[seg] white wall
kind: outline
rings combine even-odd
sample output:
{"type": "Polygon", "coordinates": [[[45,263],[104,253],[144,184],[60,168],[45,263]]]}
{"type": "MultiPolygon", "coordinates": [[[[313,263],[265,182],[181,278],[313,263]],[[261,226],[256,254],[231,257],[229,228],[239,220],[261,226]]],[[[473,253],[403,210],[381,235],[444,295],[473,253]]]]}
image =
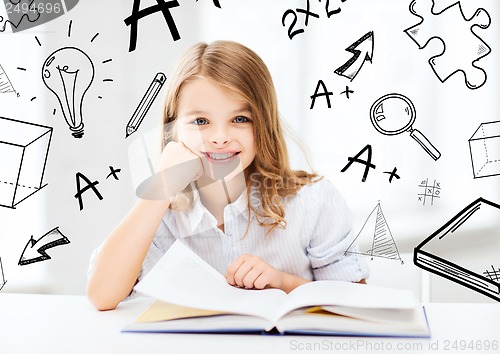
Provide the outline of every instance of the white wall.
{"type": "MultiPolygon", "coordinates": [[[[305,8],[306,1],[221,1],[221,10],[208,0],[184,1],[172,13],[182,38],[174,42],[161,15],[157,13],[139,21],[137,49],[128,53],[129,31],[123,20],[131,14],[132,1],[108,1],[86,0],[81,2],[68,13],[50,22],[19,33],[0,33],[0,62],[20,95],[0,93],[0,116],[54,127],[44,180],[49,185],[13,209],[0,207],[0,254],[7,283],[3,292],[40,292],[70,294],[84,294],[88,261],[91,253],[125,214],[135,199],[127,152],[134,138],[155,128],[160,121],[162,98],[157,98],[136,135],[124,140],[126,124],[156,72],[164,72],[168,78],[175,62],[186,47],[200,40],[231,39],[240,41],[260,54],[269,66],[277,88],[282,116],[306,146],[314,168],[332,180],[346,197],[353,211],[356,230],[360,230],[369,213],[379,201],[401,254],[410,255],[404,266],[396,261],[380,259],[373,261],[373,281],[411,287],[412,279],[420,283],[421,271],[411,264],[413,248],[473,200],[480,196],[500,204],[499,176],[473,179],[468,140],[482,122],[499,121],[497,92],[500,80],[497,55],[499,7],[495,0],[481,2],[492,18],[490,28],[477,31],[493,51],[477,64],[487,71],[487,83],[475,91],[467,88],[460,72],[441,84],[426,61],[442,49],[436,39],[421,51],[403,31],[420,20],[408,11],[409,1],[331,1],[331,8],[341,6],[341,13],[327,19],[321,2],[311,1],[311,10],[319,14],[320,18],[310,18],[304,33],[290,40],[280,20],[287,9],[305,8]],[[85,51],[95,64],[95,80],[84,99],[85,136],[74,140],[61,116],[57,101],[41,81],[41,66],[47,56],[57,48],[72,45],[85,51]],[[434,162],[407,133],[396,136],[380,135],[370,123],[369,108],[377,98],[392,92],[404,94],[414,102],[417,113],[415,125],[440,150],[442,157],[434,162]],[[47,251],[53,259],[24,266],[17,265],[21,253],[31,235],[36,239],[55,226],[72,242],[47,251]],[[373,63],[366,62],[353,82],[335,74],[335,70],[353,55],[343,50],[368,31],[375,31],[373,63]],[[355,164],[342,174],[341,168],[368,143],[372,146],[375,169],[371,169],[366,182],[361,182],[363,166],[355,164]],[[418,201],[419,183],[426,178],[439,181],[442,187],[441,197],[431,207],[418,201]],[[103,196],[102,202],[90,191],[84,194],[84,210],[80,211],[75,196],[77,171],[99,184],[97,188],[103,196]],[[309,108],[318,80],[323,80],[332,95],[332,108],[328,109],[324,97],[316,99],[314,110],[309,108]],[[121,169],[118,180],[107,178],[109,166],[121,169]],[[401,178],[389,183],[387,173],[395,167],[401,178]],[[347,86],[354,91],[349,100],[341,93],[347,86]],[[71,37],[66,36],[71,19],[71,37]]],[[[432,295],[436,301],[493,301],[449,281],[431,275],[432,295]]],[[[291,143],[292,161],[297,168],[308,167],[299,149],[291,143]]],[[[473,0],[463,0],[462,4],[466,17],[472,16],[478,5],[473,0]]],[[[500,267],[500,253],[492,250],[492,260],[500,267]]],[[[489,227],[498,230],[500,220],[491,220],[489,227]]],[[[304,16],[299,14],[297,25],[303,26],[304,16]]],[[[450,5],[453,1],[440,1],[438,6],[450,5]]],[[[143,1],[144,8],[157,2],[143,1]]],[[[479,252],[475,248],[456,252],[479,252]]],[[[359,240],[368,245],[371,240],[359,240]]]]}

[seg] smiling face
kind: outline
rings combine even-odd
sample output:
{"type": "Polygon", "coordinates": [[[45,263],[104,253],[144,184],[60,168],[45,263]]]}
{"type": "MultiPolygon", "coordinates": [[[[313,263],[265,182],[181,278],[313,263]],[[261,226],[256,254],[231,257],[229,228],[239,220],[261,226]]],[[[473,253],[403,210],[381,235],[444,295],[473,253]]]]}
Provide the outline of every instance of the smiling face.
{"type": "Polygon", "coordinates": [[[177,117],[174,128],[176,140],[181,142],[193,152],[208,162],[212,179],[218,179],[224,177],[233,170],[240,172],[247,168],[255,158],[256,152],[252,115],[248,103],[235,93],[225,89],[212,80],[202,76],[197,77],[184,83],[180,92],[177,117]]]}

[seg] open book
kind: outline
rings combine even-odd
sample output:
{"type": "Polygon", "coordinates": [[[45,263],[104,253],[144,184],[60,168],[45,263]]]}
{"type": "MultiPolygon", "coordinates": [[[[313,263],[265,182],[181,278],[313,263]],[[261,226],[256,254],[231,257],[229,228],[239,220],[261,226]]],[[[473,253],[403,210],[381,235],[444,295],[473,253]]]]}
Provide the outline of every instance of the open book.
{"type": "Polygon", "coordinates": [[[278,289],[251,290],[234,287],[228,284],[225,278],[180,241],[176,241],[157,264],[135,287],[138,292],[158,300],[133,323],[126,326],[122,331],[153,332],[244,333],[277,331],[281,333],[301,334],[429,337],[429,330],[423,308],[417,302],[411,291],[338,281],[317,281],[304,284],[288,294],[278,289]]]}

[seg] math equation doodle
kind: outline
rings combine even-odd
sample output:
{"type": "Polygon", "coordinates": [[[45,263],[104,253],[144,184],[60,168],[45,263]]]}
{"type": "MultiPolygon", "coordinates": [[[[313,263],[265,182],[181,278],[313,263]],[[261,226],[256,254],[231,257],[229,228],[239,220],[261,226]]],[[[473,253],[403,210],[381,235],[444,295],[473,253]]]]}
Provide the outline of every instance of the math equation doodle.
{"type": "MultiPolygon", "coordinates": [[[[297,35],[305,32],[304,28],[309,25],[309,17],[320,19],[320,13],[314,12],[311,8],[310,0],[307,0],[306,4],[306,8],[289,9],[284,12],[282,16],[281,22],[283,27],[289,26],[287,31],[289,39],[291,40],[297,35]],[[298,14],[303,15],[304,19],[304,27],[300,27],[296,28],[298,19],[298,14]],[[286,20],[290,16],[291,21],[286,20]]],[[[326,0],[324,3],[324,14],[329,18],[333,15],[339,14],[341,11],[341,7],[339,3],[343,3],[348,0],[326,0]],[[331,4],[331,2],[337,3],[337,6],[331,4]]],[[[321,0],[317,1],[321,4],[321,0]]],[[[322,6],[317,4],[316,6],[322,6]]]]}
{"type": "Polygon", "coordinates": [[[489,27],[491,20],[489,13],[483,8],[478,8],[471,18],[465,18],[460,1],[458,1],[439,12],[435,12],[435,0],[413,0],[409,7],[410,12],[421,19],[419,23],[405,30],[406,34],[422,49],[426,47],[428,43],[434,39],[442,43],[443,49],[440,53],[431,57],[428,61],[432,69],[441,82],[445,82],[450,77],[458,72],[463,72],[466,85],[469,89],[476,89],[484,85],[487,79],[487,72],[478,66],[478,62],[492,51],[476,32],[475,28],[485,29],[489,27]]]}
{"type": "Polygon", "coordinates": [[[430,185],[428,178],[421,182],[418,186],[421,192],[417,194],[418,198],[418,201],[425,205],[430,203],[430,205],[434,205],[434,200],[440,198],[441,191],[441,187],[440,182],[435,181],[430,185]]]}

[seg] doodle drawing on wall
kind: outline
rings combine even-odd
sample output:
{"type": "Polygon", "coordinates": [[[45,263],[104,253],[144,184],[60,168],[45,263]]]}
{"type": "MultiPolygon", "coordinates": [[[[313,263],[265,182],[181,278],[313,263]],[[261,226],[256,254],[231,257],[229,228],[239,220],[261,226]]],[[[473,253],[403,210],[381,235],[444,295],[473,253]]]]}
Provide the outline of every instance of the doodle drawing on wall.
{"type": "Polygon", "coordinates": [[[4,94],[5,93],[13,93],[17,94],[18,97],[19,95],[14,88],[7,74],[3,68],[1,64],[0,67],[0,93],[4,94]]]}
{"type": "Polygon", "coordinates": [[[3,268],[1,256],[0,259],[0,290],[2,290],[5,285],[7,281],[6,281],[3,268]]]}
{"type": "Polygon", "coordinates": [[[420,182],[419,186],[420,193],[417,194],[419,203],[420,201],[424,206],[429,203],[434,206],[434,200],[440,198],[441,190],[441,183],[434,180],[433,184],[429,184],[429,180],[428,178],[420,182]]]}
{"type": "Polygon", "coordinates": [[[46,233],[37,240],[35,241],[32,235],[22,253],[18,263],[20,266],[51,259],[51,257],[45,252],[49,249],[60,245],[69,244],[70,240],[59,231],[58,226],[46,233]]]}
{"type": "Polygon", "coordinates": [[[383,96],[373,103],[370,110],[370,117],[372,124],[377,131],[385,135],[397,135],[408,131],[413,139],[418,142],[423,149],[435,160],[439,159],[441,154],[427,138],[418,130],[413,128],[413,124],[416,118],[416,110],[412,102],[406,96],[396,93],[392,93],[383,96]]]}
{"type": "Polygon", "coordinates": [[[431,57],[428,61],[432,69],[441,82],[445,82],[448,78],[458,72],[462,72],[465,77],[465,83],[469,89],[476,89],[484,85],[487,79],[486,71],[478,66],[477,62],[491,52],[490,48],[474,31],[475,26],[484,29],[489,27],[491,21],[490,16],[485,9],[479,8],[471,18],[465,18],[460,1],[457,1],[440,12],[434,12],[435,0],[413,0],[409,7],[410,12],[421,19],[419,23],[406,29],[405,33],[418,45],[419,49],[425,48],[430,41],[434,39],[440,40],[443,46],[442,52],[431,57]]]}
{"type": "MultiPolygon", "coordinates": [[[[471,289],[496,300],[500,302],[500,283],[498,266],[500,265],[500,253],[494,251],[491,259],[485,251],[493,246],[483,244],[477,240],[478,232],[472,232],[472,226],[483,226],[500,219],[500,205],[494,203],[482,198],[478,198],[423,241],[414,249],[414,264],[421,268],[471,289]],[[467,251],[467,256],[453,251],[456,249],[455,242],[460,242],[467,251]]],[[[500,234],[493,232],[492,237],[500,238],[500,234]]]]}
{"type": "Polygon", "coordinates": [[[500,175],[500,121],[496,121],[496,122],[482,123],[469,140],[469,146],[474,178],[494,176],[500,175]]]}
{"type": "Polygon", "coordinates": [[[87,54],[75,47],[63,47],[50,54],[45,61],[42,67],[42,75],[43,81],[47,87],[57,98],[65,120],[75,138],[81,138],[84,133],[84,126],[82,112],[83,99],[87,91],[90,87],[93,81],[95,72],[93,63],[87,54]]]}
{"type": "Polygon", "coordinates": [[[160,72],[156,74],[133,114],[128,123],[126,129],[126,138],[135,132],[136,132],[150,108],[152,104],[166,80],[166,75],[160,72]]]}
{"type": "Polygon", "coordinates": [[[401,265],[404,263],[400,256],[399,252],[381,207],[380,202],[379,201],[373,210],[372,210],[355,239],[352,242],[344,253],[344,255],[349,254],[357,254],[374,257],[377,257],[401,261],[401,265]],[[355,243],[357,239],[362,240],[371,240],[371,249],[364,252],[356,249],[353,251],[355,243]]]}
{"type": "Polygon", "coordinates": [[[0,117],[0,206],[12,208],[45,186],[42,184],[52,133],[52,128],[45,126],[24,122],[7,118],[0,117]]]}
{"type": "Polygon", "coordinates": [[[335,74],[346,77],[353,81],[361,69],[363,65],[366,61],[372,63],[373,58],[374,42],[374,35],[373,31],[370,31],[348,47],[346,51],[353,54],[353,56],[341,66],[335,70],[335,74]]]}

